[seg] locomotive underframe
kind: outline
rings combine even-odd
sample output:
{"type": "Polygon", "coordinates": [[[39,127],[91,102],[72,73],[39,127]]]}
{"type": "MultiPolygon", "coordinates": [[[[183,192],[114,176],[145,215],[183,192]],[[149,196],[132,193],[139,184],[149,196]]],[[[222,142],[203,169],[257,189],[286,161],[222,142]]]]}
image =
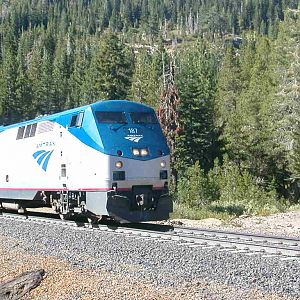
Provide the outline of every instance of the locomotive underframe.
{"type": "Polygon", "coordinates": [[[4,208],[17,210],[23,213],[27,208],[38,207],[51,207],[64,218],[66,219],[76,214],[85,214],[99,219],[103,216],[108,216],[122,223],[131,222],[152,221],[165,219],[169,219],[169,214],[173,209],[172,202],[167,189],[154,190],[151,186],[133,186],[131,190],[121,191],[116,190],[102,191],[39,191],[31,192],[31,194],[20,191],[19,195],[8,193],[6,197],[0,199],[0,207],[4,208]]]}

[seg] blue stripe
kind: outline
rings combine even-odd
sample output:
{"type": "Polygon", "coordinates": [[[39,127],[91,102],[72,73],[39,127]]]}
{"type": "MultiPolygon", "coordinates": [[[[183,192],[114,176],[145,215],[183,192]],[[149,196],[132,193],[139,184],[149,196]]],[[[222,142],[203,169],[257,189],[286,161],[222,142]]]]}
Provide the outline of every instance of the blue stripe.
{"type": "Polygon", "coordinates": [[[46,152],[41,155],[40,156],[38,160],[37,161],[37,162],[40,166],[43,160],[49,153],[49,151],[46,152]]]}
{"type": "Polygon", "coordinates": [[[50,151],[52,152],[49,152],[45,159],[44,164],[43,162],[42,168],[45,172],[46,171],[48,164],[50,158],[54,150],[50,151]]]}
{"type": "Polygon", "coordinates": [[[33,156],[35,159],[41,154],[47,151],[43,150],[40,150],[36,152],[33,154],[33,156]]]}

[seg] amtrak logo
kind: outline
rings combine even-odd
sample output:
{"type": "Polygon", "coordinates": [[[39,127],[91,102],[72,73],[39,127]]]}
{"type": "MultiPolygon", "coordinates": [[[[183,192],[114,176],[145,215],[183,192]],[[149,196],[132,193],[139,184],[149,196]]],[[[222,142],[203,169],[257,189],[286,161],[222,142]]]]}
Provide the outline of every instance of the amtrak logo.
{"type": "Polygon", "coordinates": [[[54,150],[50,151],[42,150],[38,150],[40,151],[36,151],[33,155],[34,159],[36,159],[38,164],[42,167],[42,169],[46,172],[49,160],[54,150]]]}
{"type": "Polygon", "coordinates": [[[131,136],[126,136],[125,139],[130,140],[130,141],[138,143],[143,137],[142,135],[129,135],[131,136]]]}

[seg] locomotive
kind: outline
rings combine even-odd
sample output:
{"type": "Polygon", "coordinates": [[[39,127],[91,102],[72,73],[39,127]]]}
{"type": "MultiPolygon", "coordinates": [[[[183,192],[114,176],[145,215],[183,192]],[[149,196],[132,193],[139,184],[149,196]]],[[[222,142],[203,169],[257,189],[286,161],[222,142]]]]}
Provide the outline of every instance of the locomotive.
{"type": "Polygon", "coordinates": [[[120,222],[134,222],[151,221],[168,219],[173,208],[172,203],[168,190],[168,182],[170,163],[170,152],[155,112],[151,107],[127,100],[105,100],[88,105],[45,116],[15,124],[0,127],[0,208],[5,209],[14,209],[21,213],[32,207],[52,207],[64,220],[78,214],[82,214],[98,220],[105,216],[120,222]]]}

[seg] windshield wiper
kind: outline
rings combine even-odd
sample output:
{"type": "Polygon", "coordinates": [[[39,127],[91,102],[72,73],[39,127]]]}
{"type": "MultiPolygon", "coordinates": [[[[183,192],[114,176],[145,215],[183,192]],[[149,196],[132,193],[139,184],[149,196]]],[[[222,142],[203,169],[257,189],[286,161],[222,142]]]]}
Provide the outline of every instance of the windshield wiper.
{"type": "Polygon", "coordinates": [[[124,123],[120,125],[117,127],[112,126],[114,125],[110,125],[110,129],[116,132],[117,131],[121,128],[127,125],[129,123],[124,123]]]}

